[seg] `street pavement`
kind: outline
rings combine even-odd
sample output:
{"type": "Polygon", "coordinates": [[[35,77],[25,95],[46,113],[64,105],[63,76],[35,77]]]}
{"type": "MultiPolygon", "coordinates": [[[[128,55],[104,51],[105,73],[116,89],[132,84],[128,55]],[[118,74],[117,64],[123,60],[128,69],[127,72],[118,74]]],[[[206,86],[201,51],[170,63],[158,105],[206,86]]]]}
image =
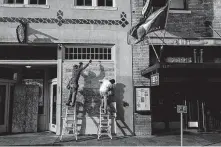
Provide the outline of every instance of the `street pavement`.
{"type": "MultiPolygon", "coordinates": [[[[32,133],[4,135],[0,135],[0,146],[18,146],[16,145],[25,146],[180,146],[180,135],[179,133],[167,134],[156,135],[139,137],[137,136],[113,136],[113,137],[112,141],[109,137],[104,136],[100,138],[102,139],[98,140],[96,135],[86,136],[78,136],[78,140],[76,141],[74,136],[64,136],[62,141],[59,140],[59,136],[57,136],[53,133],[49,132],[42,132],[38,133],[32,133]]],[[[184,133],[183,144],[183,146],[221,146],[221,133],[210,133],[206,134],[192,133],[184,133]]]]}

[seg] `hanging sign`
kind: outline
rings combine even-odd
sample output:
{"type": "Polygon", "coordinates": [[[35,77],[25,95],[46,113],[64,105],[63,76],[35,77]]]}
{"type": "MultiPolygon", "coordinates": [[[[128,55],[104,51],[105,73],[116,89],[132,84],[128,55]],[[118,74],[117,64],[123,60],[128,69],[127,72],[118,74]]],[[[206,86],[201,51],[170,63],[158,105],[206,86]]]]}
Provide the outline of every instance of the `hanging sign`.
{"type": "Polygon", "coordinates": [[[150,78],[151,80],[151,86],[158,86],[159,84],[159,73],[155,73],[157,74],[152,74],[150,78]]]}

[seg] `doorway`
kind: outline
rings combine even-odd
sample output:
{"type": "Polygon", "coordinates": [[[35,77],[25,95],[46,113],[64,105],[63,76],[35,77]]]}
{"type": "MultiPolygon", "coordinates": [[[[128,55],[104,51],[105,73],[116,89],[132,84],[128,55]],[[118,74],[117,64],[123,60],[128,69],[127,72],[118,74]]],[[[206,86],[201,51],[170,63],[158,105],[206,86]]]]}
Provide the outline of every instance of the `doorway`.
{"type": "Polygon", "coordinates": [[[49,126],[49,130],[56,133],[57,126],[56,125],[56,113],[57,97],[57,78],[55,78],[51,80],[50,83],[50,115],[49,126]]]}
{"type": "Polygon", "coordinates": [[[11,131],[9,130],[11,123],[11,115],[12,117],[11,113],[12,113],[10,110],[11,103],[10,103],[13,97],[13,81],[9,80],[1,80],[0,78],[0,133],[3,133],[11,131]]]}

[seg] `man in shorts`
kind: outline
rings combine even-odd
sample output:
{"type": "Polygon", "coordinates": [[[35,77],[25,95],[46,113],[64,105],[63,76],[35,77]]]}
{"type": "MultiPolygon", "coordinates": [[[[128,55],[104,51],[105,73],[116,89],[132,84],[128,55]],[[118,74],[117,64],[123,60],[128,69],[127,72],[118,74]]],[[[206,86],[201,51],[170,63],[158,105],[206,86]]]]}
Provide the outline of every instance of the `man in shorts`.
{"type": "Polygon", "coordinates": [[[99,91],[101,96],[103,99],[104,112],[106,113],[107,109],[107,104],[110,105],[111,101],[109,99],[110,96],[114,94],[114,86],[115,80],[113,79],[110,80],[106,79],[102,79],[104,80],[99,80],[99,81],[101,84],[99,91]]]}

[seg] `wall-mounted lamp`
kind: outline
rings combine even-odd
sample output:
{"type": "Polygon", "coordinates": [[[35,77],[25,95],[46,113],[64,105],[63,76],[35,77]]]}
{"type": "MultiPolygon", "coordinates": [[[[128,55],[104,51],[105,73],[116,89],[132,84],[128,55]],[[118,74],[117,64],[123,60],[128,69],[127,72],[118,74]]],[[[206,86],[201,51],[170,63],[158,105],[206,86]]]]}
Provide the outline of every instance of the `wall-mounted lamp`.
{"type": "Polygon", "coordinates": [[[24,67],[28,68],[32,68],[31,67],[30,65],[28,65],[24,67]]]}

